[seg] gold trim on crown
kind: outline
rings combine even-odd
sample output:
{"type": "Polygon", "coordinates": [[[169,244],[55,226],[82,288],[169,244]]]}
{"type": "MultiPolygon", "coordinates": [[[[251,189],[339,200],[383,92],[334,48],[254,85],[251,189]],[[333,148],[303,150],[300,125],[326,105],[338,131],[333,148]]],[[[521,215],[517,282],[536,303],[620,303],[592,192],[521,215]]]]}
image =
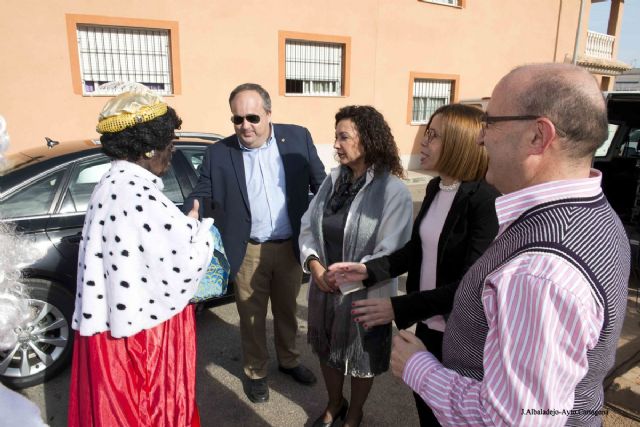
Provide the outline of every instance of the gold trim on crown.
{"type": "Polygon", "coordinates": [[[123,112],[115,116],[108,117],[100,120],[96,128],[96,131],[101,134],[118,132],[137,124],[147,122],[163,115],[168,111],[168,107],[166,103],[161,102],[153,105],[146,105],[141,107],[135,113],[123,112]]]}

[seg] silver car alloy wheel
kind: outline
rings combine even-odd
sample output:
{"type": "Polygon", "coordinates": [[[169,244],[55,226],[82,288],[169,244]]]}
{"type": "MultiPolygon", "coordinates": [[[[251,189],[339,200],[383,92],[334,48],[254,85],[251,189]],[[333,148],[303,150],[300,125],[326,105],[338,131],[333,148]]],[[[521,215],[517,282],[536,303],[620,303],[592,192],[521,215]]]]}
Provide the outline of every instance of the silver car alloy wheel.
{"type": "Polygon", "coordinates": [[[30,298],[29,303],[32,309],[32,320],[28,321],[13,330],[17,336],[17,344],[12,348],[5,351],[0,351],[0,376],[24,378],[41,372],[58,360],[69,342],[70,327],[62,312],[55,306],[44,301],[30,298]]]}

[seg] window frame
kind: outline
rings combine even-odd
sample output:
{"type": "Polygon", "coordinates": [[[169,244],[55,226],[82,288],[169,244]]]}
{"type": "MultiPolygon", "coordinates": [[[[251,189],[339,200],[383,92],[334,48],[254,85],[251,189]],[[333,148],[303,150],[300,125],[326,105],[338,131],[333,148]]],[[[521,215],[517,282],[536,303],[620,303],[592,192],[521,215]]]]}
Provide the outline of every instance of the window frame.
{"type": "Polygon", "coordinates": [[[449,4],[445,3],[441,3],[440,1],[436,0],[417,0],[421,3],[428,3],[442,6],[455,8],[460,9],[462,9],[466,7],[466,0],[457,0],[458,4],[456,5],[449,4]]]}
{"type": "Polygon", "coordinates": [[[66,181],[68,172],[64,167],[60,166],[53,169],[47,170],[37,175],[32,178],[21,183],[17,186],[7,191],[0,200],[4,203],[13,198],[19,196],[22,200],[24,192],[56,176],[56,182],[51,192],[52,196],[45,211],[21,216],[6,216],[0,211],[0,219],[7,221],[17,221],[36,218],[44,218],[50,216],[56,211],[59,197],[66,181]]]}
{"type": "Polygon", "coordinates": [[[452,86],[451,91],[451,103],[455,103],[458,102],[459,96],[459,86],[460,76],[455,74],[440,74],[416,72],[410,72],[408,89],[407,112],[407,124],[414,126],[424,126],[427,122],[413,122],[413,93],[415,80],[421,80],[425,79],[432,80],[444,80],[451,81],[452,86]]]}
{"type": "Polygon", "coordinates": [[[284,31],[279,31],[278,35],[279,39],[278,46],[279,82],[279,96],[302,97],[330,98],[343,97],[348,97],[350,93],[350,71],[351,49],[351,37],[347,36],[326,35],[284,31]],[[287,40],[294,40],[313,43],[326,43],[339,44],[343,45],[342,77],[341,94],[337,95],[333,94],[303,93],[286,93],[286,44],[287,40]]]}
{"type": "Polygon", "coordinates": [[[70,56],[71,75],[74,94],[89,97],[112,97],[113,94],[98,93],[94,94],[90,93],[84,93],[83,88],[78,48],[77,25],[103,26],[120,27],[167,30],[169,34],[170,63],[172,86],[172,93],[162,96],[169,97],[181,94],[181,76],[178,21],[171,21],[109,17],[93,15],[88,15],[66,14],[67,37],[70,56]]]}

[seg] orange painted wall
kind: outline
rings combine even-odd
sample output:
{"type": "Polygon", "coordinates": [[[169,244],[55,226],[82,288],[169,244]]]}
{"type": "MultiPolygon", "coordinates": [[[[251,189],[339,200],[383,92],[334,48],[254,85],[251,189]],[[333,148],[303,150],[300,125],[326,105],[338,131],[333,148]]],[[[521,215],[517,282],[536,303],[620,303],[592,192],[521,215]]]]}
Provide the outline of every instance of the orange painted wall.
{"type": "Polygon", "coordinates": [[[417,152],[416,138],[424,129],[407,123],[410,72],[459,75],[458,99],[489,96],[497,80],[511,68],[524,63],[558,61],[571,58],[581,0],[466,0],[463,9],[414,0],[287,0],[230,2],[223,0],[191,0],[178,2],[166,0],[112,0],[105,2],[82,0],[24,0],[17,2],[2,0],[0,19],[0,112],[7,120],[12,141],[10,152],[44,143],[45,136],[64,141],[97,136],[94,129],[98,112],[107,99],[74,94],[66,24],[66,14],[97,15],[111,17],[173,21],[178,22],[181,81],[181,94],[166,98],[184,119],[183,130],[232,133],[227,100],[230,90],[238,84],[249,81],[261,83],[273,96],[273,121],[300,124],[309,128],[324,158],[330,157],[333,134],[333,116],[340,107],[349,104],[372,104],[383,112],[393,130],[405,161],[417,152]],[[350,89],[348,97],[289,97],[279,95],[278,54],[278,31],[313,33],[351,38],[350,89]]]}

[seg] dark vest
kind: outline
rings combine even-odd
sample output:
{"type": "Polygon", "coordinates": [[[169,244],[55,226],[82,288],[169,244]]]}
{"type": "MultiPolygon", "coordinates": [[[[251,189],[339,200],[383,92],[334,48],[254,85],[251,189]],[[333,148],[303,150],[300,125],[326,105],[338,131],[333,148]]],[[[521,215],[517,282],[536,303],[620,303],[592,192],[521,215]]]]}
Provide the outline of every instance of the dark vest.
{"type": "MultiPolygon", "coordinates": [[[[451,315],[447,322],[443,348],[443,362],[446,367],[479,381],[483,379],[483,351],[488,330],[482,302],[483,284],[487,276],[517,256],[527,252],[545,252],[562,257],[580,271],[593,290],[593,294],[604,308],[604,323],[596,346],[587,353],[589,366],[586,376],[578,383],[575,392],[573,409],[593,411],[603,407],[603,381],[609,369],[613,366],[617,344],[625,314],[630,263],[630,250],[627,236],[617,216],[602,193],[596,197],[568,199],[545,203],[534,207],[523,214],[502,233],[465,275],[457,291],[451,315]]],[[[570,416],[566,425],[601,425],[600,416],[588,413],[570,416]]]]}

